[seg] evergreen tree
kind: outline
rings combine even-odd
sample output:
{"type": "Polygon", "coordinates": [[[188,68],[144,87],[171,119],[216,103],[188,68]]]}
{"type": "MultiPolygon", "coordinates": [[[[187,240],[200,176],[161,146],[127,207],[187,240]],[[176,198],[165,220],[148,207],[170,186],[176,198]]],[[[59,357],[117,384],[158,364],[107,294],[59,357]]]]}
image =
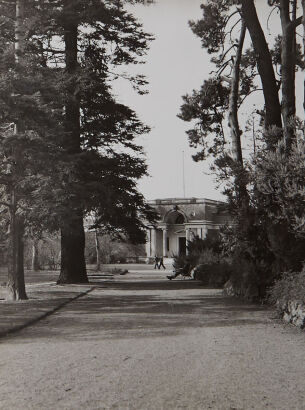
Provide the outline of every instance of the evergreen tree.
{"type": "MultiPolygon", "coordinates": [[[[117,74],[112,74],[116,66],[139,63],[138,58],[143,56],[147,48],[150,38],[132,16],[124,10],[123,2],[102,1],[40,1],[40,10],[35,3],[36,11],[40,17],[39,34],[37,46],[43,60],[60,68],[63,63],[62,82],[64,105],[64,116],[63,120],[64,132],[61,145],[66,154],[69,171],[62,198],[61,208],[65,210],[65,218],[61,218],[62,257],[61,272],[58,283],[87,282],[84,254],[84,239],[83,216],[94,209],[99,214],[102,225],[110,226],[112,222],[116,227],[121,223],[121,228],[132,236],[136,227],[142,231],[141,236],[143,241],[143,225],[137,218],[151,215],[143,197],[136,191],[136,180],[146,173],[146,168],[141,148],[134,143],[135,136],[148,130],[137,118],[134,112],[127,107],[116,102],[111,92],[111,83],[117,74]],[[126,215],[130,212],[135,222],[131,224],[126,215]]],[[[142,76],[127,77],[138,91],[145,82],[142,76]]]]}
{"type": "MultiPolygon", "coordinates": [[[[17,147],[17,136],[24,154],[26,145],[28,153],[18,164],[22,171],[17,185],[23,189],[18,195],[19,207],[30,226],[53,230],[62,228],[62,261],[60,283],[87,282],[84,254],[84,238],[83,217],[95,211],[98,215],[98,223],[123,232],[136,241],[144,241],[145,219],[151,220],[155,216],[136,189],[136,180],[147,172],[141,147],[134,143],[135,136],[148,130],[137,118],[135,113],[127,107],[116,102],[111,92],[111,83],[116,74],[112,74],[116,66],[134,63],[144,54],[150,38],[132,16],[124,10],[122,2],[78,1],[24,1],[25,7],[22,21],[23,43],[23,54],[18,70],[12,57],[12,46],[15,40],[13,22],[15,2],[2,2],[2,19],[0,44],[2,48],[1,89],[3,136],[6,146],[17,147]],[[13,134],[11,126],[19,116],[23,118],[23,133],[13,134]]],[[[142,76],[130,78],[137,90],[146,83],[142,76]]],[[[7,153],[2,158],[2,171],[7,176],[7,153]]],[[[4,189],[4,200],[7,193],[4,189]]]]}
{"type": "Polygon", "coordinates": [[[29,57],[26,47],[26,40],[27,32],[25,23],[24,2],[20,0],[15,2],[0,2],[1,13],[0,36],[1,55],[0,60],[0,103],[1,109],[0,124],[0,173],[2,217],[6,216],[8,232],[8,297],[13,300],[26,299],[23,262],[23,238],[26,225],[30,219],[29,209],[33,204],[36,190],[48,166],[46,153],[50,152],[52,136],[49,130],[55,131],[55,122],[47,102],[48,86],[44,85],[48,69],[39,65],[33,56],[29,57]],[[14,26],[11,21],[15,21],[14,26]]]}

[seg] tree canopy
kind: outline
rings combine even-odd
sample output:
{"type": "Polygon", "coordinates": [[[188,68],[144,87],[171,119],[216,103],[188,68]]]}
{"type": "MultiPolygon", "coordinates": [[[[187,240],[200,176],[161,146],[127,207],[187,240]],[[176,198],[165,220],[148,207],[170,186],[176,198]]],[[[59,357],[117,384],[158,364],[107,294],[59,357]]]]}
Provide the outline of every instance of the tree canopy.
{"type": "MultiPolygon", "coordinates": [[[[16,212],[26,215],[26,224],[38,225],[42,223],[46,230],[62,229],[62,255],[63,263],[59,280],[63,283],[87,281],[84,256],[84,237],[83,218],[94,212],[97,216],[95,223],[105,226],[110,230],[120,230],[134,241],[144,242],[145,220],[151,220],[155,216],[137,189],[137,180],[147,172],[142,148],[136,142],[136,137],[148,131],[148,127],[142,124],[133,110],[117,101],[112,92],[112,81],[119,75],[115,67],[141,63],[152,37],[144,31],[133,15],[125,10],[123,1],[115,1],[20,0],[9,2],[0,2],[1,14],[0,28],[1,66],[0,87],[3,131],[1,140],[6,147],[13,146],[15,174],[19,178],[14,187],[19,190],[16,205],[16,212]]],[[[125,73],[126,80],[130,81],[139,93],[145,92],[146,81],[143,76],[131,76],[125,73]]],[[[7,148],[0,164],[6,178],[8,167],[7,148]]]]}
{"type": "Polygon", "coordinates": [[[198,150],[193,159],[200,160],[212,159],[212,169],[225,186],[224,192],[228,198],[228,204],[235,218],[234,224],[223,237],[234,257],[246,260],[247,274],[241,274],[237,282],[239,286],[255,285],[265,289],[268,282],[285,269],[299,269],[304,260],[301,249],[304,245],[303,232],[304,213],[298,203],[303,201],[304,185],[302,178],[304,123],[296,117],[295,81],[296,70],[304,68],[303,54],[295,31],[304,19],[300,13],[300,1],[291,1],[282,0],[269,2],[270,7],[277,7],[281,33],[272,33],[272,44],[267,41],[258,17],[254,0],[244,1],[217,0],[204,2],[201,6],[203,17],[197,21],[191,21],[190,26],[195,35],[201,39],[202,46],[211,56],[215,69],[199,90],[183,97],[183,104],[178,116],[193,127],[187,131],[189,144],[198,150]],[[246,123],[240,123],[238,114],[246,98],[253,92],[263,92],[264,106],[250,108],[246,123]],[[245,155],[246,139],[250,129],[253,151],[245,155]],[[251,48],[244,49],[244,29],[251,39],[251,48]],[[255,116],[260,119],[255,123],[255,116]]]}

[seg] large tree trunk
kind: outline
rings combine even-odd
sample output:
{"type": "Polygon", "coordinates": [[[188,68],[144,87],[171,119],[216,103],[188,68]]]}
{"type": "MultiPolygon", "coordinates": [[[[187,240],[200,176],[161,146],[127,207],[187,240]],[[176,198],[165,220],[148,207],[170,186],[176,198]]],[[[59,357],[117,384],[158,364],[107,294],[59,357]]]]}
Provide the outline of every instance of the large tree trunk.
{"type": "MultiPolygon", "coordinates": [[[[80,154],[80,104],[77,89],[77,79],[78,63],[77,58],[78,52],[77,48],[78,42],[78,23],[76,19],[76,13],[73,9],[73,3],[69,0],[65,0],[64,5],[65,22],[64,27],[65,59],[66,63],[66,72],[69,77],[69,85],[67,88],[67,97],[65,111],[65,126],[66,134],[64,143],[64,147],[68,154],[80,154]]],[[[69,216],[63,224],[61,228],[61,269],[59,278],[57,283],[61,284],[68,283],[88,283],[85,260],[85,238],[83,222],[83,214],[82,209],[75,209],[75,206],[71,207],[71,204],[67,203],[69,211],[69,216]]],[[[71,169],[72,174],[77,175],[77,170],[71,169]]]]}
{"type": "Polygon", "coordinates": [[[242,14],[251,37],[253,47],[257,57],[257,67],[261,79],[265,103],[265,128],[274,125],[278,127],[282,127],[281,114],[281,108],[278,95],[278,88],[275,77],[271,56],[266,39],[258,18],[253,0],[241,0],[242,8],[241,7],[242,14]]]}
{"type": "MultiPolygon", "coordinates": [[[[9,188],[10,202],[9,213],[10,211],[10,231],[8,257],[8,284],[7,282],[8,296],[7,296],[9,300],[23,300],[27,299],[24,276],[24,246],[23,242],[24,230],[24,219],[16,214],[18,201],[14,184],[15,184],[14,180],[9,188]]],[[[23,23],[23,0],[16,0],[16,7],[15,34],[15,50],[14,54],[16,66],[18,65],[22,56],[23,48],[23,31],[22,27],[23,23]]],[[[12,167],[12,179],[18,179],[18,169],[20,156],[21,154],[17,148],[12,154],[15,163],[12,167]]],[[[13,131],[17,134],[21,127],[16,124],[13,131]]]]}
{"type": "Polygon", "coordinates": [[[14,55],[15,63],[17,64],[19,63],[23,53],[24,36],[23,29],[23,13],[24,7],[23,0],[16,0],[15,13],[16,11],[15,28],[15,46],[14,55]]]}
{"type": "Polygon", "coordinates": [[[84,254],[85,240],[85,236],[83,226],[83,219],[81,213],[76,220],[72,221],[69,226],[67,223],[61,230],[61,269],[59,278],[57,282],[58,284],[77,283],[88,283],[84,254]]]}
{"type": "Polygon", "coordinates": [[[25,290],[24,267],[24,230],[25,230],[23,217],[19,216],[17,216],[17,251],[17,269],[18,291],[18,299],[27,299],[26,291],[25,290]]]}
{"type": "Polygon", "coordinates": [[[243,162],[241,144],[241,138],[240,140],[241,132],[239,127],[238,114],[238,105],[240,73],[240,64],[241,60],[242,52],[246,29],[246,27],[243,20],[242,24],[239,41],[232,72],[232,77],[230,91],[229,101],[229,105],[228,109],[229,113],[228,117],[229,119],[229,126],[231,135],[232,149],[232,156],[235,162],[236,162],[243,167],[243,162]]]}
{"type": "Polygon", "coordinates": [[[239,127],[238,112],[239,85],[240,81],[240,66],[244,41],[245,37],[246,27],[243,19],[242,23],[238,45],[232,71],[232,76],[230,88],[229,103],[228,112],[229,110],[228,119],[231,137],[232,157],[234,161],[233,170],[235,174],[235,184],[236,196],[239,208],[243,208],[246,213],[248,202],[248,196],[246,186],[243,163],[243,158],[241,144],[241,132],[239,127]]]}
{"type": "Polygon", "coordinates": [[[10,222],[9,250],[8,251],[8,268],[7,299],[16,301],[21,300],[26,300],[27,298],[25,287],[24,272],[24,252],[23,254],[24,246],[23,242],[24,228],[24,223],[22,218],[16,215],[15,196],[14,188],[11,193],[10,222]]]}
{"type": "MultiPolygon", "coordinates": [[[[302,0],[303,16],[302,15],[303,32],[303,53],[305,57],[305,0],[302,0]]],[[[304,98],[303,102],[304,114],[305,116],[305,76],[304,78],[304,98]]],[[[304,136],[305,134],[305,129],[304,131],[304,136]]]]}
{"type": "MultiPolygon", "coordinates": [[[[295,53],[296,49],[295,38],[295,27],[290,17],[290,4],[289,0],[280,0],[280,11],[282,30],[282,40],[281,63],[282,94],[282,113],[284,129],[284,135],[286,147],[286,152],[289,153],[294,136],[294,127],[291,121],[294,119],[296,110],[295,105],[295,53]]],[[[295,16],[295,10],[294,12],[294,18],[295,16]]]]}

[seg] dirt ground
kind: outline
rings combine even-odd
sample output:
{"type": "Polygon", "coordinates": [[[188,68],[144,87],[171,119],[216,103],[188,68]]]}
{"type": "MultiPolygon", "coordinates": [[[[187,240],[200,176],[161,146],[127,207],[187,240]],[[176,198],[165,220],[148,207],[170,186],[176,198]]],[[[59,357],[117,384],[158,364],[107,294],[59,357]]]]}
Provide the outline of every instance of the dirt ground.
{"type": "Polygon", "coordinates": [[[9,338],[3,339],[0,345],[0,408],[5,410],[38,409],[157,409],[276,409],[305,409],[305,376],[304,333],[290,327],[285,327],[274,318],[274,312],[258,305],[246,304],[231,298],[224,298],[219,290],[205,288],[195,281],[187,280],[167,281],[163,271],[133,270],[129,274],[96,283],[96,289],[88,295],[69,304],[55,314],[9,338]]]}
{"type": "MultiPolygon", "coordinates": [[[[112,273],[116,274],[116,271],[120,270],[143,271],[143,272],[152,270],[152,265],[142,264],[107,264],[101,266],[101,271],[96,273],[95,265],[87,265],[87,272],[89,276],[99,274],[110,274],[112,273]]],[[[37,272],[30,270],[25,270],[25,284],[34,284],[50,282],[56,282],[59,276],[59,271],[41,270],[37,272]]],[[[8,278],[7,268],[0,265],[0,286],[5,284],[7,282],[8,278]]],[[[171,271],[171,266],[169,265],[166,267],[171,271]]]]}

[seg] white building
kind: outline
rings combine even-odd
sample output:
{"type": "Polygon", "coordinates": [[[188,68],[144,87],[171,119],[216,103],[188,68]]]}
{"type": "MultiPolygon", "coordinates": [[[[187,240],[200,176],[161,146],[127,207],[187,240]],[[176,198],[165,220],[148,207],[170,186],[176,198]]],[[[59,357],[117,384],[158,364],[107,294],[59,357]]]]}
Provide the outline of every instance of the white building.
{"type": "Polygon", "coordinates": [[[209,236],[215,235],[215,232],[223,225],[230,222],[230,215],[225,211],[223,202],[208,199],[188,198],[174,198],[172,199],[158,199],[148,202],[158,213],[160,218],[156,225],[148,227],[146,249],[146,254],[149,259],[156,256],[171,257],[175,255],[187,253],[187,242],[195,236],[203,239],[209,236]]]}

